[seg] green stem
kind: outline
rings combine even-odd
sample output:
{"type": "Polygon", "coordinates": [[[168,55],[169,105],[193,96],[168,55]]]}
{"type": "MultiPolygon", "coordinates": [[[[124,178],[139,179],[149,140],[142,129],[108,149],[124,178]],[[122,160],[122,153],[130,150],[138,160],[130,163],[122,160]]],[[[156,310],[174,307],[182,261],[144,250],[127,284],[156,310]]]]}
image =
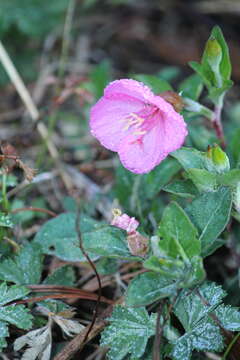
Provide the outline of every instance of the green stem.
{"type": "MultiPolygon", "coordinates": [[[[69,0],[68,6],[66,14],[63,32],[62,46],[61,53],[58,70],[58,80],[61,81],[65,73],[66,66],[68,58],[70,41],[70,37],[73,19],[75,7],[75,0],[69,0]]],[[[41,168],[42,163],[46,158],[47,145],[47,141],[52,135],[57,121],[58,115],[58,111],[56,108],[49,117],[48,124],[48,138],[44,141],[44,145],[42,150],[39,155],[37,163],[37,168],[41,168]]],[[[55,89],[55,92],[58,96],[61,91],[60,85],[58,84],[55,89]]]]}
{"type": "Polygon", "coordinates": [[[235,336],[228,346],[222,358],[222,360],[226,360],[233,346],[236,342],[240,335],[240,331],[239,333],[235,335],[235,336]]]}
{"type": "Polygon", "coordinates": [[[7,196],[7,174],[4,172],[3,171],[2,178],[2,196],[3,200],[2,204],[3,206],[3,210],[6,212],[8,212],[9,208],[9,204],[7,196]]]}

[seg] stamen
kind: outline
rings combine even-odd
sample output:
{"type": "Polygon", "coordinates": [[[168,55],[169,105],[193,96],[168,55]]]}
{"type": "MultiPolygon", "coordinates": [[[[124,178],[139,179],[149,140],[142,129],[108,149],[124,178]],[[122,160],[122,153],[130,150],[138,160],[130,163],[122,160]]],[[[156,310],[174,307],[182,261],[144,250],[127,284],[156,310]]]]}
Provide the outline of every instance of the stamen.
{"type": "Polygon", "coordinates": [[[148,132],[144,130],[140,131],[141,130],[134,132],[133,135],[143,135],[147,133],[148,132]]]}
{"type": "Polygon", "coordinates": [[[141,126],[141,125],[145,120],[145,119],[140,117],[136,114],[134,113],[130,113],[128,116],[123,119],[119,120],[122,122],[126,122],[127,123],[124,127],[123,129],[124,131],[128,130],[130,126],[135,125],[137,128],[141,126]]]}

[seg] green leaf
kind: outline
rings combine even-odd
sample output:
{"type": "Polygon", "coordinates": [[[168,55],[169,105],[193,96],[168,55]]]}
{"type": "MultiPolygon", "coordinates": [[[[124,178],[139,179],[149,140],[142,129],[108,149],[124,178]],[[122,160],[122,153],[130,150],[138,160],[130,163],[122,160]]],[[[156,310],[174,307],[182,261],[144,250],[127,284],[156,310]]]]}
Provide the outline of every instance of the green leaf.
{"type": "Polygon", "coordinates": [[[164,191],[177,195],[181,197],[189,197],[193,198],[199,194],[198,190],[197,189],[191,180],[175,180],[175,181],[167,185],[163,188],[164,191]]]}
{"type": "Polygon", "coordinates": [[[200,192],[206,192],[213,191],[216,189],[217,185],[217,175],[204,169],[188,169],[188,171],[187,175],[192,181],[196,186],[200,192]]]}
{"type": "Polygon", "coordinates": [[[25,306],[21,305],[5,305],[10,302],[21,298],[26,296],[30,291],[26,288],[22,286],[15,286],[7,287],[6,283],[2,283],[0,286],[0,349],[7,346],[5,339],[5,337],[9,336],[8,329],[8,323],[12,324],[22,329],[27,329],[31,328],[32,324],[32,317],[28,310],[25,306]]]}
{"type": "Polygon", "coordinates": [[[238,185],[239,182],[240,184],[240,169],[233,169],[228,172],[223,174],[219,174],[217,178],[217,181],[219,185],[234,187],[238,185]]]}
{"type": "Polygon", "coordinates": [[[189,262],[189,259],[194,256],[200,254],[201,250],[201,246],[200,242],[197,237],[198,233],[197,230],[188,217],[184,211],[176,202],[171,202],[165,210],[159,227],[159,234],[162,238],[159,243],[160,252],[165,256],[173,258],[182,258],[185,262],[189,262]]]}
{"type": "Polygon", "coordinates": [[[146,193],[146,197],[150,199],[157,195],[157,194],[171,179],[175,174],[177,174],[180,169],[180,167],[178,163],[175,159],[169,157],[162,162],[153,170],[148,174],[143,175],[143,185],[146,193]]]}
{"type": "Polygon", "coordinates": [[[146,85],[152,89],[155,94],[170,90],[173,90],[170,84],[165,80],[158,77],[152,75],[140,74],[135,74],[137,75],[133,75],[133,77],[134,79],[144,83],[146,85]]]}
{"type": "Polygon", "coordinates": [[[41,278],[42,266],[43,257],[41,253],[41,247],[37,244],[30,243],[22,247],[18,255],[15,256],[2,261],[0,264],[0,279],[6,281],[14,282],[14,283],[23,285],[24,284],[38,284],[41,278]]]}
{"type": "Polygon", "coordinates": [[[66,265],[57,269],[43,281],[43,284],[47,284],[69,286],[74,286],[76,280],[74,271],[72,266],[68,265],[66,265]]]}
{"type": "Polygon", "coordinates": [[[173,343],[174,347],[172,353],[173,358],[177,360],[190,360],[192,351],[195,349],[201,351],[220,351],[223,347],[223,341],[220,329],[217,324],[209,315],[212,313],[219,304],[225,295],[221,288],[214,285],[205,283],[198,290],[198,294],[194,291],[190,292],[187,290],[182,291],[173,309],[174,313],[182,324],[185,330],[185,334],[175,341],[173,343]]]}
{"type": "Polygon", "coordinates": [[[230,331],[240,331],[240,313],[238,309],[230,306],[219,305],[215,311],[214,312],[215,315],[223,328],[230,331]]]}
{"type": "MultiPolygon", "coordinates": [[[[71,261],[84,261],[86,260],[79,247],[79,240],[75,229],[76,223],[76,215],[73,213],[66,213],[46,222],[34,238],[34,242],[40,244],[43,252],[50,255],[54,255],[64,260],[71,261]]],[[[80,221],[80,229],[85,250],[91,253],[93,258],[96,258],[96,255],[125,258],[134,258],[130,253],[127,246],[126,237],[126,233],[122,230],[112,226],[103,224],[85,216],[81,216],[80,221]]]]}
{"type": "Polygon", "coordinates": [[[215,81],[214,80],[213,74],[209,66],[210,65],[208,65],[204,67],[200,64],[194,61],[190,61],[189,64],[192,69],[199,75],[204,83],[207,87],[207,88],[211,88],[211,82],[215,81]]]}
{"type": "Polygon", "coordinates": [[[29,310],[23,305],[12,305],[8,306],[2,307],[0,309],[0,321],[4,321],[14,325],[22,329],[27,329],[31,328],[32,324],[32,317],[29,313],[29,310]]]}
{"type": "Polygon", "coordinates": [[[179,90],[181,92],[181,96],[183,97],[187,97],[193,100],[197,101],[200,96],[203,89],[203,85],[201,77],[197,74],[193,74],[185,79],[180,85],[179,90]]]}
{"type": "Polygon", "coordinates": [[[201,169],[205,169],[206,165],[206,157],[204,153],[192,148],[190,148],[182,147],[182,148],[171,153],[171,157],[172,156],[177,159],[182,166],[186,171],[189,169],[196,168],[201,169]]]}
{"type": "Polygon", "coordinates": [[[222,59],[220,65],[220,70],[221,74],[224,79],[230,79],[231,73],[231,63],[230,59],[228,46],[225,40],[222,32],[219,26],[214,26],[214,27],[211,34],[217,40],[221,47],[222,51],[222,59]]]}
{"type": "MultiPolygon", "coordinates": [[[[65,213],[60,215],[55,218],[48,221],[42,226],[34,238],[34,242],[40,245],[43,253],[56,256],[64,260],[69,261],[85,261],[85,258],[82,254],[79,247],[79,242],[75,228],[76,217],[75,213],[65,213]]],[[[82,233],[87,231],[96,229],[103,224],[96,222],[92,221],[88,218],[81,216],[80,227],[82,233]]]]}
{"type": "Polygon", "coordinates": [[[222,232],[228,223],[231,211],[232,201],[232,197],[231,192],[229,188],[221,187],[217,191],[203,194],[197,198],[192,201],[192,203],[187,206],[185,210],[193,223],[199,230],[200,234],[200,238],[202,249],[202,255],[207,256],[209,250],[217,238],[222,232]]]}
{"type": "Polygon", "coordinates": [[[6,323],[2,322],[0,322],[0,351],[3,348],[7,346],[7,342],[6,342],[5,338],[9,336],[9,333],[8,328],[6,323]]]}
{"type": "Polygon", "coordinates": [[[7,287],[6,283],[1,283],[0,286],[0,306],[2,306],[8,303],[21,298],[27,295],[30,291],[30,290],[23,286],[16,285],[10,286],[12,287],[7,287]]]}
{"type": "Polygon", "coordinates": [[[99,65],[95,66],[93,70],[90,74],[91,83],[90,83],[93,88],[93,92],[95,96],[97,99],[101,97],[103,95],[103,91],[106,86],[110,81],[111,79],[110,77],[111,67],[109,62],[105,60],[106,61],[102,61],[99,65]]]}
{"type": "Polygon", "coordinates": [[[168,278],[163,277],[162,275],[154,272],[146,272],[135,277],[130,283],[128,287],[126,297],[126,301],[127,305],[132,306],[141,306],[150,304],[160,299],[171,296],[176,292],[177,288],[177,284],[175,280],[168,278]]]}
{"type": "Polygon", "coordinates": [[[150,318],[145,308],[136,308],[138,309],[129,308],[118,305],[114,309],[112,315],[108,320],[110,324],[103,332],[101,338],[101,346],[110,346],[110,349],[108,353],[108,359],[113,360],[122,360],[127,354],[131,354],[132,357],[139,358],[144,354],[148,339],[155,334],[156,315],[154,313],[150,318]]]}
{"type": "Polygon", "coordinates": [[[10,215],[3,213],[5,212],[0,212],[0,226],[4,227],[8,227],[12,228],[13,227],[13,223],[12,218],[10,215]]]}
{"type": "Polygon", "coordinates": [[[156,244],[157,248],[153,250],[155,255],[151,257],[144,262],[144,266],[149,269],[161,273],[166,279],[169,278],[174,279],[177,283],[178,288],[184,287],[188,287],[203,280],[205,274],[201,257],[199,256],[201,251],[201,245],[197,236],[198,232],[182,208],[177,203],[173,202],[165,209],[159,229],[160,241],[156,244]]]}
{"type": "Polygon", "coordinates": [[[119,263],[116,259],[105,257],[107,258],[103,257],[96,263],[97,272],[98,271],[100,275],[110,275],[115,273],[118,271],[119,263]]]}

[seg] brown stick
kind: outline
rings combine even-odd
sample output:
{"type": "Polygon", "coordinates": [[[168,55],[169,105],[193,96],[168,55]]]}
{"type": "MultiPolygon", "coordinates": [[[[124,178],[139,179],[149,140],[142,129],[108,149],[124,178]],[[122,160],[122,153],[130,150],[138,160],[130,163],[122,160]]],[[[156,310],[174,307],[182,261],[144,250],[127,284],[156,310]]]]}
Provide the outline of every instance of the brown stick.
{"type": "Polygon", "coordinates": [[[35,207],[29,206],[31,207],[24,207],[15,209],[10,212],[13,214],[15,214],[20,212],[27,211],[40,212],[45,213],[53,217],[56,217],[57,215],[56,213],[50,210],[42,208],[35,207]]]}
{"type": "MultiPolygon", "coordinates": [[[[82,349],[84,345],[98,335],[104,328],[107,324],[106,318],[107,318],[111,315],[113,308],[114,307],[110,305],[101,315],[101,319],[98,320],[94,325],[94,326],[90,332],[89,331],[90,324],[84,331],[79,334],[64,347],[60,353],[55,356],[53,360],[70,360],[74,354],[82,349]],[[88,331],[89,333],[85,342],[85,340],[84,340],[88,331]]],[[[123,297],[116,301],[115,304],[119,304],[123,303],[124,299],[123,297]]]]}

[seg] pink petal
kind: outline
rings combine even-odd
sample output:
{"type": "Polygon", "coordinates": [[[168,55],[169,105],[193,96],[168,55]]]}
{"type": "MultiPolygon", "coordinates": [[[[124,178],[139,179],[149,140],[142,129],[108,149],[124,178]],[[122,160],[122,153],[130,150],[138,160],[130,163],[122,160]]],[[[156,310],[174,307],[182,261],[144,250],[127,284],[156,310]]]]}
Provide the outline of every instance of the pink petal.
{"type": "Polygon", "coordinates": [[[104,147],[113,151],[118,151],[119,145],[122,139],[128,135],[129,131],[130,130],[126,130],[126,122],[124,122],[124,118],[133,112],[138,112],[143,106],[141,102],[123,95],[123,97],[119,98],[118,97],[110,98],[103,97],[92,107],[90,115],[90,126],[92,135],[96,137],[104,147]]]}
{"type": "Polygon", "coordinates": [[[154,95],[150,89],[150,88],[145,85],[142,83],[132,79],[120,79],[122,80],[117,80],[112,82],[105,88],[104,92],[104,96],[108,98],[115,98],[117,97],[118,99],[125,95],[126,96],[130,97],[133,99],[140,101],[144,103],[148,102],[154,95]]]}
{"type": "Polygon", "coordinates": [[[141,140],[137,140],[133,135],[130,135],[126,138],[124,138],[119,146],[119,154],[120,160],[125,168],[135,173],[148,173],[165,158],[168,154],[164,148],[164,132],[161,128],[161,122],[159,121],[141,140]]]}
{"type": "Polygon", "coordinates": [[[162,129],[160,130],[164,132],[164,151],[168,153],[174,151],[182,146],[184,142],[185,138],[188,134],[187,127],[183,117],[177,112],[174,109],[172,105],[167,102],[159,96],[155,96],[151,100],[152,103],[159,107],[162,113],[162,118],[161,123],[162,129]]]}
{"type": "Polygon", "coordinates": [[[130,233],[136,230],[139,225],[139,223],[134,217],[130,217],[126,214],[123,214],[121,215],[113,218],[111,225],[118,227],[125,230],[129,233],[130,233]]]}

